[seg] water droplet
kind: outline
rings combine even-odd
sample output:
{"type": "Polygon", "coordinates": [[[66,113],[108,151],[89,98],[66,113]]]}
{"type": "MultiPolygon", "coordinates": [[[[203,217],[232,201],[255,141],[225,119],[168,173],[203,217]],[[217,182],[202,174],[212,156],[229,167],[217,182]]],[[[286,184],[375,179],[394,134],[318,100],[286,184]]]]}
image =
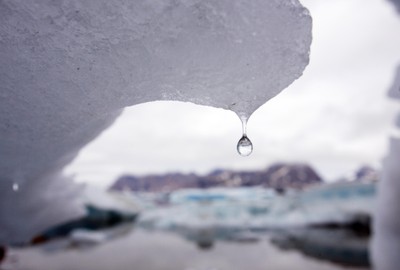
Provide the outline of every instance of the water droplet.
{"type": "Polygon", "coordinates": [[[14,192],[17,192],[19,189],[19,184],[17,183],[13,183],[12,188],[14,192]]]}
{"type": "Polygon", "coordinates": [[[238,141],[237,148],[238,153],[242,156],[248,156],[252,153],[253,149],[253,147],[252,143],[248,137],[247,136],[247,117],[240,117],[240,118],[242,122],[242,132],[243,134],[240,140],[238,141]]]}
{"type": "Polygon", "coordinates": [[[249,138],[245,135],[243,135],[243,137],[238,141],[237,148],[238,153],[242,156],[248,156],[252,153],[253,149],[253,147],[252,143],[249,138]]]}

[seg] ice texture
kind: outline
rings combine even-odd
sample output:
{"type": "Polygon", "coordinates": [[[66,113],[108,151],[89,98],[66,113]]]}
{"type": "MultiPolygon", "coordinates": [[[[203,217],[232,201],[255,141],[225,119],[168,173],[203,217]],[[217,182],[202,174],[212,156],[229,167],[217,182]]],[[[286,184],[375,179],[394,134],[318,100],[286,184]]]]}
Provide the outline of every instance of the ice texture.
{"type": "MultiPolygon", "coordinates": [[[[36,219],[39,202],[29,207],[20,198],[45,198],[54,192],[48,182],[60,179],[59,171],[74,158],[79,150],[113,122],[123,107],[155,100],[174,100],[190,102],[231,110],[242,116],[248,116],[260,106],[285,88],[301,75],[309,60],[309,51],[311,40],[311,18],[307,10],[296,0],[251,0],[222,0],[218,1],[198,0],[165,0],[143,1],[111,0],[85,1],[40,1],[2,0],[0,6],[0,194],[2,199],[0,218],[0,244],[14,240],[19,231],[24,230],[23,237],[48,224],[45,217],[41,222],[36,219]],[[11,187],[16,178],[40,187],[32,190],[21,184],[16,197],[11,187]]],[[[74,215],[51,215],[57,211],[48,211],[51,222],[60,221],[74,215]]],[[[49,207],[58,205],[52,202],[49,207]]]]}
{"type": "Polygon", "coordinates": [[[80,203],[76,198],[80,192],[79,187],[72,185],[68,177],[64,177],[58,172],[54,173],[50,173],[41,178],[33,178],[28,181],[19,181],[19,191],[14,191],[6,179],[1,179],[0,188],[1,201],[0,206],[0,245],[5,244],[25,244],[31,239],[33,234],[42,231],[49,225],[61,223],[67,221],[72,217],[76,217],[85,214],[80,203]]]}
{"type": "MultiPolygon", "coordinates": [[[[390,137],[389,152],[383,162],[383,173],[381,181],[379,183],[379,189],[377,206],[377,210],[374,217],[374,236],[372,248],[372,253],[374,269],[381,270],[396,270],[400,264],[400,203],[400,137],[390,137]]],[[[400,67],[399,65],[393,83],[389,90],[389,96],[397,101],[400,101],[400,67]]],[[[397,114],[396,125],[400,128],[400,114],[397,114]]]]}
{"type": "Polygon", "coordinates": [[[400,100],[400,66],[399,66],[396,71],[392,86],[390,88],[388,92],[388,94],[390,98],[400,100]]]}
{"type": "Polygon", "coordinates": [[[303,191],[285,195],[279,195],[272,190],[259,187],[223,188],[217,188],[204,190],[194,189],[181,190],[174,192],[170,195],[171,207],[145,211],[141,214],[139,223],[144,227],[172,230],[176,228],[191,228],[202,227],[236,229],[257,229],[288,228],[327,224],[346,224],[360,220],[360,216],[371,216],[374,210],[376,193],[376,183],[354,181],[320,185],[303,191]]]}
{"type": "Polygon", "coordinates": [[[400,13],[400,0],[390,0],[395,6],[396,7],[398,12],[400,13]]]}
{"type": "Polygon", "coordinates": [[[396,126],[400,128],[400,114],[398,114],[396,120],[396,126]]]}
{"type": "Polygon", "coordinates": [[[384,161],[383,177],[379,187],[379,193],[377,207],[374,220],[374,236],[372,248],[373,260],[375,269],[380,270],[392,270],[397,269],[400,264],[400,208],[400,168],[399,164],[400,158],[400,139],[392,138],[390,142],[390,151],[384,161]]]}

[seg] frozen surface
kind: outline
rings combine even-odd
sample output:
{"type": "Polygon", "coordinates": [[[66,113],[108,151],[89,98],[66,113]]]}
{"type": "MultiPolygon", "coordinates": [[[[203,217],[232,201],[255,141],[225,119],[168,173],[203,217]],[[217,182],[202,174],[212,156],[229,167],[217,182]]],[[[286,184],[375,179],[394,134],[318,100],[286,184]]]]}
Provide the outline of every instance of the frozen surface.
{"type": "Polygon", "coordinates": [[[302,192],[296,192],[283,196],[277,194],[273,191],[262,188],[240,188],[232,189],[226,188],[210,189],[205,191],[193,189],[178,191],[171,194],[172,207],[144,211],[140,217],[140,224],[145,227],[172,230],[179,229],[190,230],[195,228],[230,229],[244,230],[249,229],[289,228],[302,226],[331,224],[345,224],[358,221],[360,217],[371,217],[375,207],[376,183],[352,182],[341,182],[343,183],[328,184],[314,187],[302,192]]]}
{"type": "Polygon", "coordinates": [[[400,114],[398,114],[396,120],[396,126],[400,128],[400,114]]]}
{"type": "Polygon", "coordinates": [[[396,7],[398,12],[400,13],[400,0],[390,0],[395,6],[396,7]]]}
{"type": "Polygon", "coordinates": [[[395,76],[393,82],[393,83],[388,92],[389,97],[393,99],[397,99],[400,100],[400,65],[395,72],[395,76]]]}
{"type": "Polygon", "coordinates": [[[42,231],[47,224],[55,224],[61,222],[66,221],[69,217],[79,215],[84,213],[78,201],[73,199],[80,193],[78,188],[70,183],[70,179],[63,177],[58,174],[49,174],[45,177],[34,181],[19,182],[19,191],[15,192],[6,184],[6,180],[0,181],[0,192],[1,196],[0,211],[0,241],[6,240],[14,244],[24,243],[32,238],[32,233],[36,233],[42,231]]]}
{"type": "MultiPolygon", "coordinates": [[[[396,101],[400,101],[400,65],[397,69],[396,75],[392,86],[389,91],[389,97],[396,100],[396,101]]],[[[396,126],[399,127],[400,127],[400,112],[397,116],[396,121],[396,126]]]]}
{"type": "Polygon", "coordinates": [[[124,213],[137,213],[141,207],[138,200],[130,193],[118,192],[107,191],[93,187],[89,186],[85,186],[81,191],[80,200],[86,205],[93,205],[99,208],[106,209],[110,209],[123,212],[124,213]]]}
{"type": "Polygon", "coordinates": [[[399,164],[400,156],[400,139],[392,138],[390,142],[390,151],[384,162],[383,178],[379,186],[379,194],[377,206],[377,210],[375,214],[374,231],[375,229],[374,242],[372,246],[374,263],[377,270],[392,270],[397,269],[400,264],[400,259],[398,255],[400,254],[400,209],[400,168],[399,164]]]}
{"type": "MultiPolygon", "coordinates": [[[[374,222],[374,241],[372,247],[374,264],[377,270],[392,270],[397,269],[400,264],[400,213],[400,168],[399,164],[400,160],[400,137],[393,137],[390,139],[389,152],[383,162],[383,175],[379,187],[379,194],[374,222]]],[[[400,99],[400,66],[399,66],[392,86],[389,91],[389,96],[397,101],[400,99]]],[[[396,121],[397,127],[400,127],[400,114],[398,114],[396,121]]]]}
{"type": "MultiPolygon", "coordinates": [[[[12,195],[12,184],[15,179],[23,179],[24,184],[32,181],[41,186],[40,196],[53,193],[47,182],[60,177],[46,178],[50,171],[58,171],[75,157],[78,150],[110,125],[124,107],[155,100],[174,100],[192,102],[231,110],[240,115],[248,116],[261,105],[285,88],[301,75],[309,60],[309,49],[311,41],[311,17],[297,0],[249,1],[240,0],[202,1],[163,0],[151,1],[39,1],[6,0],[0,2],[0,142],[1,155],[0,162],[1,182],[0,243],[13,239],[22,221],[33,223],[37,208],[33,207],[28,211],[17,200],[39,195],[21,186],[18,197],[12,195]],[[12,216],[4,205],[12,205],[12,216]]],[[[54,218],[59,220],[67,217],[61,214],[54,218]]]]}

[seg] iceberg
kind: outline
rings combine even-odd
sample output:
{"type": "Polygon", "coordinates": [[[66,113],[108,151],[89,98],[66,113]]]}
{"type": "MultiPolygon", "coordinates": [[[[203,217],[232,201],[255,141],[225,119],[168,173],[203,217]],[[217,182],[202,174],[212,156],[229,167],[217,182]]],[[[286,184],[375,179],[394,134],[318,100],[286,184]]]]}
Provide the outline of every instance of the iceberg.
{"type": "Polygon", "coordinates": [[[391,98],[395,100],[400,100],[400,66],[399,66],[396,71],[392,86],[389,88],[388,95],[391,98]]]}
{"type": "Polygon", "coordinates": [[[396,119],[396,126],[400,128],[400,114],[399,114],[396,119]]]}
{"type": "Polygon", "coordinates": [[[397,9],[397,10],[400,14],[400,1],[398,0],[388,0],[390,1],[394,4],[397,9]]]}
{"type": "Polygon", "coordinates": [[[353,181],[351,182],[341,182],[314,186],[303,191],[291,192],[285,195],[281,195],[272,190],[260,187],[248,188],[217,188],[205,190],[195,189],[190,189],[173,192],[170,196],[171,206],[143,211],[139,219],[139,224],[145,228],[153,228],[165,230],[178,230],[188,231],[208,228],[222,234],[226,231],[230,231],[283,229],[316,226],[325,226],[333,224],[341,226],[363,223],[367,227],[375,210],[376,190],[376,182],[363,182],[353,181]]]}
{"type": "Polygon", "coordinates": [[[353,181],[351,182],[339,182],[312,187],[302,192],[290,195],[288,201],[284,203],[286,208],[278,207],[279,211],[275,211],[273,218],[270,222],[271,225],[283,227],[304,226],[321,226],[333,224],[344,225],[361,222],[369,223],[375,209],[376,191],[376,182],[363,182],[353,181]]]}
{"type": "MultiPolygon", "coordinates": [[[[400,171],[399,163],[400,159],[400,138],[393,135],[390,139],[389,152],[383,162],[383,173],[379,188],[377,207],[375,214],[374,225],[375,232],[372,246],[372,250],[374,266],[379,270],[388,270],[397,269],[400,262],[399,256],[400,252],[400,171]]],[[[399,66],[392,86],[389,91],[389,96],[397,101],[400,100],[400,66],[399,66]]],[[[400,127],[400,113],[397,117],[397,127],[400,127]]]]}
{"type": "Polygon", "coordinates": [[[374,226],[374,237],[372,247],[372,251],[374,264],[378,270],[387,270],[396,269],[400,262],[399,256],[398,255],[400,251],[400,206],[400,199],[399,195],[400,191],[400,170],[399,166],[400,154],[400,139],[396,138],[392,138],[390,141],[390,151],[384,161],[384,167],[382,180],[379,186],[379,193],[377,205],[377,209],[375,213],[374,226]]]}
{"type": "Polygon", "coordinates": [[[125,107],[156,100],[175,100],[228,109],[243,117],[249,117],[256,109],[300,77],[309,60],[309,51],[311,40],[311,18],[307,10],[296,0],[251,1],[237,0],[206,1],[198,0],[185,1],[179,0],[134,1],[116,0],[53,2],[0,1],[0,150],[0,194],[2,201],[0,208],[0,244],[20,241],[49,226],[78,216],[83,210],[80,206],[72,204],[74,192],[67,192],[69,188],[55,189],[51,183],[64,181],[63,187],[70,181],[61,175],[62,168],[74,159],[80,149],[107,128],[125,107]]]}

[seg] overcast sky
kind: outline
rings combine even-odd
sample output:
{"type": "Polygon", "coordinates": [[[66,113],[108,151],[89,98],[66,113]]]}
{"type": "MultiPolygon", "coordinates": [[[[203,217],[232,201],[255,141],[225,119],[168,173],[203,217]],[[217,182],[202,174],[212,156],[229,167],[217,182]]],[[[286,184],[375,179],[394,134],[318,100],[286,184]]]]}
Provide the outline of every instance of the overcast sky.
{"type": "Polygon", "coordinates": [[[329,1],[301,0],[309,9],[313,18],[313,41],[311,49],[311,61],[303,76],[280,94],[257,110],[251,117],[248,124],[248,136],[253,141],[254,151],[252,155],[244,158],[236,154],[236,144],[241,135],[241,125],[239,119],[233,112],[186,103],[170,102],[156,102],[138,105],[126,109],[113,125],[83,149],[77,158],[66,170],[66,174],[74,174],[77,181],[106,187],[123,173],[139,174],[174,172],[189,172],[206,173],[216,168],[239,169],[262,169],[277,161],[310,163],[327,181],[350,173],[364,163],[378,167],[387,147],[387,138],[392,124],[396,106],[386,98],[386,93],[393,80],[395,68],[400,62],[400,19],[389,2],[381,0],[333,0],[329,1]]]}

